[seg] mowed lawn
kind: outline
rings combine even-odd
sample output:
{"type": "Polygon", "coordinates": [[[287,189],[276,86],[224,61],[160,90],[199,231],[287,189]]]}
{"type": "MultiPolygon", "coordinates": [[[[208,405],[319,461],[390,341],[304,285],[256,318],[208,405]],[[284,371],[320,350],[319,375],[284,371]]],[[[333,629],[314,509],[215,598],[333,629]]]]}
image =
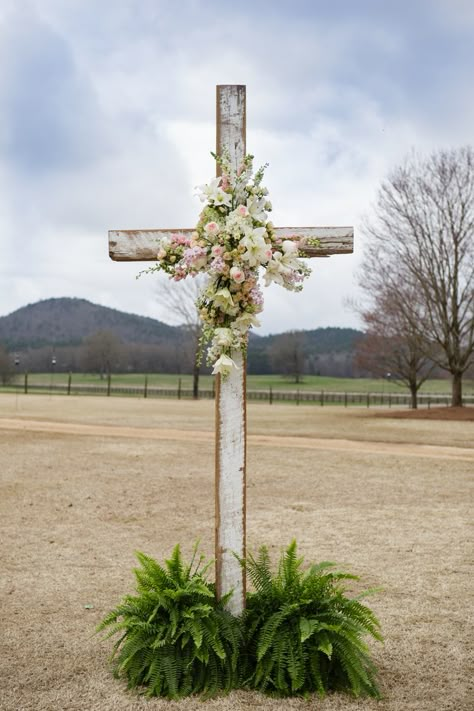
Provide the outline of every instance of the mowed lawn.
{"type": "MultiPolygon", "coordinates": [[[[187,555],[198,537],[206,554],[213,553],[214,458],[212,402],[113,398],[73,398],[1,394],[0,399],[0,551],[2,570],[0,582],[0,709],[7,711],[120,711],[140,709],[202,709],[203,703],[193,698],[177,703],[139,698],[111,676],[107,662],[112,645],[93,636],[94,626],[133,586],[134,550],[141,550],[162,560],[179,541],[187,555]]],[[[293,709],[407,711],[466,711],[472,708],[472,685],[469,666],[472,631],[468,622],[472,573],[472,552],[470,534],[474,442],[472,422],[391,419],[380,417],[378,411],[251,404],[248,409],[248,546],[253,550],[266,542],[274,556],[295,536],[306,561],[335,560],[363,577],[360,586],[384,588],[368,601],[382,622],[386,643],[372,645],[384,698],[380,702],[334,694],[322,700],[280,700],[242,691],[206,702],[204,707],[217,711],[235,709],[293,709]]]]}

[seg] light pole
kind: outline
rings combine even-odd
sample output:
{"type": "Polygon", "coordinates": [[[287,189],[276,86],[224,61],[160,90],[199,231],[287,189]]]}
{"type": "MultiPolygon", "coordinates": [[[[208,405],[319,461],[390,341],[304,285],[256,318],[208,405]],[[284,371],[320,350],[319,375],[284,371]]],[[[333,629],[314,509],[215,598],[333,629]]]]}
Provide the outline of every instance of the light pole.
{"type": "Polygon", "coordinates": [[[389,372],[386,374],[386,378],[389,385],[389,407],[391,407],[391,390],[390,386],[391,380],[391,372],[389,372]]]}
{"type": "Polygon", "coordinates": [[[19,384],[17,381],[19,371],[20,361],[19,356],[15,353],[14,360],[16,374],[15,377],[15,395],[16,393],[15,402],[15,410],[18,410],[18,396],[19,384]]]}
{"type": "Polygon", "coordinates": [[[50,393],[52,396],[53,387],[53,383],[55,368],[57,362],[55,354],[53,352],[51,360],[51,376],[50,389],[50,393]]]}

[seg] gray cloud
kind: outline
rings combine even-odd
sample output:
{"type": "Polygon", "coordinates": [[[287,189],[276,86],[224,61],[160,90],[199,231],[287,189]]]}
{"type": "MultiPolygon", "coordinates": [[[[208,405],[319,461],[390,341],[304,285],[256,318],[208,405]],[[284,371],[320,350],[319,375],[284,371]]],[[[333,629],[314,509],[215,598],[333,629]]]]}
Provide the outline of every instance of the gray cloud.
{"type": "Polygon", "coordinates": [[[60,170],[74,170],[97,161],[107,146],[107,138],[102,126],[96,98],[86,77],[82,76],[66,41],[48,25],[33,16],[25,17],[24,13],[20,13],[3,26],[0,34],[2,77],[0,88],[0,97],[5,125],[2,151],[13,172],[19,172],[32,180],[60,170]]]}

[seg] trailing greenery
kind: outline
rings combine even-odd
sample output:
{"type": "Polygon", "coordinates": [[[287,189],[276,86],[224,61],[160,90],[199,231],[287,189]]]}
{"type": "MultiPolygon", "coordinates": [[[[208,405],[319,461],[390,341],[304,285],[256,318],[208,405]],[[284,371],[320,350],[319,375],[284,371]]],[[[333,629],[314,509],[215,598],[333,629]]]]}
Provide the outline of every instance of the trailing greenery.
{"type": "Polygon", "coordinates": [[[261,547],[257,559],[250,555],[243,562],[256,591],[247,595],[247,606],[243,617],[245,632],[245,685],[278,696],[308,695],[316,691],[321,697],[329,690],[346,690],[357,696],[363,694],[380,697],[375,677],[376,670],[367,645],[363,638],[368,635],[381,640],[379,623],[371,610],[359,601],[370,590],[352,599],[346,596],[341,580],[358,580],[357,576],[332,571],[334,563],[324,562],[302,570],[303,558],[298,558],[294,540],[281,557],[276,574],[272,574],[267,547],[261,547]]]}
{"type": "Polygon", "coordinates": [[[182,559],[179,546],[175,546],[170,559],[162,566],[141,552],[136,554],[141,567],[134,570],[137,582],[137,595],[127,595],[117,607],[109,613],[98,627],[97,632],[108,630],[105,639],[119,632],[120,636],[114,647],[112,658],[114,673],[127,679],[129,688],[144,687],[147,696],[159,696],[176,699],[195,693],[211,696],[219,691],[228,691],[238,684],[238,662],[242,638],[240,621],[224,609],[230,594],[217,601],[214,585],[208,582],[206,575],[212,561],[206,564],[202,555],[195,564],[197,545],[190,565],[186,565],[182,559]]]}

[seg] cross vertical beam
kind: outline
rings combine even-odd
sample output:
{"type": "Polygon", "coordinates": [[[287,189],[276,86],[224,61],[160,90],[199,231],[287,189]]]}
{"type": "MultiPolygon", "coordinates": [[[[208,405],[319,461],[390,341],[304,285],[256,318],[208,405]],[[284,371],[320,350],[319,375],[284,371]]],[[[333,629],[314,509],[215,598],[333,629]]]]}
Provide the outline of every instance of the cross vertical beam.
{"type": "MultiPolygon", "coordinates": [[[[227,607],[235,615],[242,614],[245,604],[246,573],[232,553],[244,558],[246,551],[246,360],[241,351],[234,351],[231,355],[238,368],[233,370],[225,380],[217,374],[216,401],[216,460],[215,483],[216,510],[215,523],[216,589],[219,599],[232,589],[233,595],[227,607]]],[[[246,152],[246,99],[245,86],[233,85],[216,86],[216,154],[221,155],[223,150],[227,152],[232,166],[236,169],[241,165],[246,152]]],[[[217,163],[217,176],[221,166],[217,163]]]]}

